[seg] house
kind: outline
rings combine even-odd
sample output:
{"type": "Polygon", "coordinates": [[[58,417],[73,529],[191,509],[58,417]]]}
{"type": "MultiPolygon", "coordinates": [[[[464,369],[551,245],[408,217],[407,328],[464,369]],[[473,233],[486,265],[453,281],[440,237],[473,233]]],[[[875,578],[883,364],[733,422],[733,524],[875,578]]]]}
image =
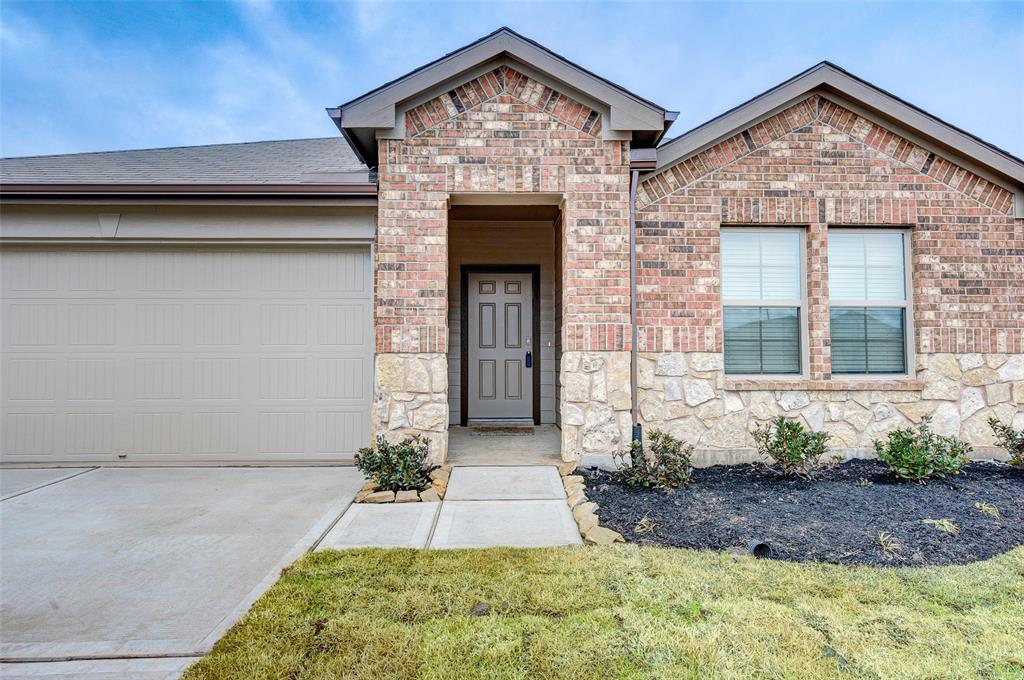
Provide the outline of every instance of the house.
{"type": "Polygon", "coordinates": [[[675,114],[505,28],[329,111],[341,134],[334,138],[4,159],[0,168],[3,197],[3,461],[251,462],[339,460],[381,433],[425,435],[436,461],[446,458],[449,428],[487,419],[556,424],[564,459],[625,449],[635,425],[665,429],[724,459],[751,446],[751,425],[782,413],[832,434],[832,446],[855,453],[888,430],[931,418],[936,431],[962,436],[983,451],[994,442],[986,419],[1024,424],[1024,162],[829,63],[819,64],[693,130],[668,139],[675,114]]]}

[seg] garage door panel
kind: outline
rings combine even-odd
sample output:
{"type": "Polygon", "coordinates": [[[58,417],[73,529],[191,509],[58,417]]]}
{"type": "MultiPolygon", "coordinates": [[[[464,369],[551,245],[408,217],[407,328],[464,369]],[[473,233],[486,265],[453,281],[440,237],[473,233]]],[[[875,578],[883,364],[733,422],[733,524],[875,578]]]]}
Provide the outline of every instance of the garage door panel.
{"type": "Polygon", "coordinates": [[[236,461],[336,459],[353,453],[369,439],[369,408],[372,386],[372,348],[369,253],[366,249],[310,250],[37,250],[11,248],[2,253],[4,350],[2,457],[7,461],[200,460],[236,461]]]}
{"type": "Polygon", "coordinates": [[[3,274],[0,280],[3,284],[3,289],[6,294],[19,293],[38,293],[57,290],[57,285],[59,269],[56,254],[47,252],[31,252],[17,258],[11,258],[9,264],[5,264],[3,274]]]}
{"type": "Polygon", "coordinates": [[[197,400],[240,400],[243,393],[243,360],[239,357],[197,357],[193,362],[193,398],[197,400]]]}
{"type": "Polygon", "coordinates": [[[368,390],[370,378],[367,374],[365,362],[357,358],[321,358],[317,360],[318,391],[316,395],[318,399],[352,399],[361,400],[369,397],[368,390]]]}
{"type": "Polygon", "coordinates": [[[240,293],[245,288],[243,261],[240,253],[230,252],[210,252],[196,258],[192,271],[196,291],[203,293],[221,292],[226,293],[240,293]]]}
{"type": "Polygon", "coordinates": [[[127,281],[119,281],[116,254],[112,251],[93,251],[79,252],[69,251],[55,254],[61,259],[62,270],[66,271],[68,277],[67,288],[73,293],[86,295],[91,294],[110,293],[119,289],[119,285],[123,285],[127,281]]]}
{"type": "Polygon", "coordinates": [[[322,346],[332,346],[363,347],[369,340],[369,327],[360,321],[369,315],[369,305],[352,302],[343,304],[330,304],[314,305],[314,311],[318,332],[317,343],[322,346]]]}
{"type": "Polygon", "coordinates": [[[116,430],[116,415],[112,412],[106,411],[68,412],[64,418],[65,422],[62,429],[66,437],[64,449],[67,453],[76,456],[99,456],[107,458],[112,457],[114,453],[114,438],[116,430]]]}
{"type": "Polygon", "coordinates": [[[56,415],[51,412],[11,412],[5,413],[5,425],[2,439],[5,451],[9,451],[21,457],[45,456],[54,449],[54,436],[56,415]]]}
{"type": "Polygon", "coordinates": [[[318,253],[317,258],[317,271],[319,278],[318,288],[322,291],[332,293],[349,293],[355,295],[362,295],[368,293],[367,283],[370,279],[368,268],[369,260],[357,253],[347,252],[335,252],[331,253],[318,253]]]}
{"type": "Polygon", "coordinates": [[[359,414],[351,411],[328,411],[317,414],[317,451],[324,454],[335,454],[354,450],[365,445],[364,426],[359,414]]]}
{"type": "Polygon", "coordinates": [[[21,302],[4,306],[4,342],[8,347],[23,349],[56,347],[58,336],[57,330],[58,308],[56,304],[44,303],[21,302]]]}
{"type": "Polygon", "coordinates": [[[209,412],[195,412],[192,416],[192,450],[199,455],[237,455],[241,453],[239,446],[239,440],[241,421],[241,413],[233,411],[213,411],[209,412]]]}
{"type": "Polygon", "coordinates": [[[193,343],[197,345],[224,346],[239,346],[241,342],[242,330],[243,306],[238,303],[197,303],[193,309],[193,343]]]}
{"type": "Polygon", "coordinates": [[[308,313],[307,304],[263,304],[260,308],[260,332],[261,344],[265,346],[303,346],[307,344],[308,313]]]}
{"type": "Polygon", "coordinates": [[[56,400],[57,361],[51,358],[9,358],[4,363],[2,392],[5,400],[13,402],[44,402],[56,400]]]}
{"type": "Polygon", "coordinates": [[[66,365],[63,372],[67,400],[77,402],[104,402],[116,400],[117,371],[115,357],[75,357],[66,359],[66,365]]]}
{"type": "Polygon", "coordinates": [[[263,400],[271,401],[288,400],[298,400],[306,398],[307,370],[307,361],[301,357],[274,357],[260,359],[259,367],[261,380],[259,396],[263,400]]]}

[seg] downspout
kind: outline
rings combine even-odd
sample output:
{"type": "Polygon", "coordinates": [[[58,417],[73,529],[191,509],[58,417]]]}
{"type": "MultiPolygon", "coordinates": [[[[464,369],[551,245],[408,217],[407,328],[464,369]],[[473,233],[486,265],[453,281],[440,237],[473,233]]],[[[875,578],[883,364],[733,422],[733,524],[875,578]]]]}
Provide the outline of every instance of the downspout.
{"type": "Polygon", "coordinates": [[[643,435],[639,415],[637,390],[638,386],[638,332],[637,311],[638,307],[637,284],[636,205],[636,197],[640,172],[652,170],[656,168],[656,148],[639,148],[630,150],[629,229],[630,291],[630,316],[631,332],[630,355],[630,380],[632,435],[633,440],[642,442],[643,435]]]}
{"type": "Polygon", "coordinates": [[[631,402],[632,441],[642,441],[642,428],[639,421],[637,388],[638,376],[638,351],[637,298],[637,266],[635,214],[636,194],[639,177],[639,171],[632,168],[631,162],[630,180],[629,219],[630,301],[630,316],[631,332],[630,355],[630,380],[631,402]]]}

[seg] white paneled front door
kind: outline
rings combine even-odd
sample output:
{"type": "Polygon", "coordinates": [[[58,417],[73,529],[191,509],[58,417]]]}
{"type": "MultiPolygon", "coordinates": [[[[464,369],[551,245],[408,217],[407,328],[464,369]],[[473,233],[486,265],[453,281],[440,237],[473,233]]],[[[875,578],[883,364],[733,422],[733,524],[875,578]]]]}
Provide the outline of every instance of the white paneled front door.
{"type": "Polygon", "coordinates": [[[533,419],[533,362],[535,358],[533,342],[533,302],[532,275],[528,273],[503,274],[469,273],[468,278],[468,419],[533,419]]]}
{"type": "Polygon", "coordinates": [[[187,248],[6,248],[0,257],[2,272],[2,460],[30,462],[89,461],[228,461],[335,460],[368,443],[372,363],[370,260],[368,248],[268,249],[195,247],[187,248]]]}

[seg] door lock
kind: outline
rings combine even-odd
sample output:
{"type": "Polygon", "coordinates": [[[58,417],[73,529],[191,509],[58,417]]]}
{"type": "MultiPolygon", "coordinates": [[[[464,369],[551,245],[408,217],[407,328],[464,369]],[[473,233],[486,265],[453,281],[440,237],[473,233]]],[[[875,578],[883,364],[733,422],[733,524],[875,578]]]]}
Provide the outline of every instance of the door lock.
{"type": "Polygon", "coordinates": [[[525,361],[525,367],[527,368],[531,368],[532,366],[532,352],[528,351],[526,352],[525,361]]]}

